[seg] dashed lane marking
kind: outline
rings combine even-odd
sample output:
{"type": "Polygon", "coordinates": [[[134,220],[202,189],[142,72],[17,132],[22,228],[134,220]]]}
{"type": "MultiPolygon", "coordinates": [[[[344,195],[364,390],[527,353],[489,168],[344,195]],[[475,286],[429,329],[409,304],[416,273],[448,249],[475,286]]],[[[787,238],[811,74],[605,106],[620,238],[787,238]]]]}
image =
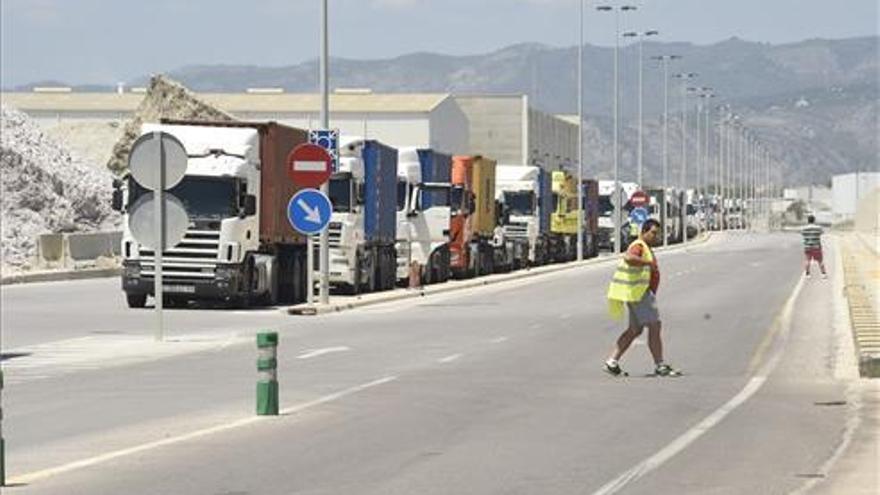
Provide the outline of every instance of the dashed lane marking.
{"type": "Polygon", "coordinates": [[[447,356],[438,360],[438,363],[445,364],[450,363],[459,359],[464,355],[460,353],[457,354],[455,354],[447,356]]]}
{"type": "Polygon", "coordinates": [[[308,359],[319,356],[327,354],[334,353],[343,352],[351,350],[348,346],[337,346],[336,347],[332,347],[309,350],[297,356],[297,359],[308,359]]]}

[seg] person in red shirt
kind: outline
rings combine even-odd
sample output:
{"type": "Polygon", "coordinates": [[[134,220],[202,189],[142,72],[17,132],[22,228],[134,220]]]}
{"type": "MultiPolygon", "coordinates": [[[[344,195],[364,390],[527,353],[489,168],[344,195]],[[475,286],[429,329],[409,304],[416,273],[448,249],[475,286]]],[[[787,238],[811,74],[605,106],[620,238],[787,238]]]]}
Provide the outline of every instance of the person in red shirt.
{"type": "Polygon", "coordinates": [[[614,376],[627,375],[619,366],[619,361],[635,339],[641,335],[644,327],[648,326],[648,346],[656,365],[655,374],[659,376],[676,376],[681,374],[663,361],[663,347],[661,337],[661,322],[656,303],[656,295],[659,289],[660,277],[659,266],[650,246],[656,244],[660,234],[660,222],[650,219],[642,225],[639,239],[630,244],[624,256],[624,260],[629,266],[634,267],[650,266],[650,279],[647,290],[641,300],[635,303],[626,303],[629,311],[629,326],[619,337],[611,354],[604,364],[604,371],[614,376]],[[650,256],[645,253],[645,249],[649,250],[650,256]]]}

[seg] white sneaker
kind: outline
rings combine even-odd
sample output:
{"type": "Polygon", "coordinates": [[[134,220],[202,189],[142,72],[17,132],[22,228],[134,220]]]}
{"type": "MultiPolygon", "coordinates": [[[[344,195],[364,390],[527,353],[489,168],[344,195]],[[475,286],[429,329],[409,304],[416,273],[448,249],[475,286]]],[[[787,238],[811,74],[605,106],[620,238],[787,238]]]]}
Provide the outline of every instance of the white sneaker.
{"type": "Polygon", "coordinates": [[[822,279],[825,280],[829,279],[828,278],[827,274],[823,273],[822,275],[822,279]]]}
{"type": "Polygon", "coordinates": [[[811,274],[807,273],[806,272],[805,277],[806,279],[810,279],[811,278],[811,274]]]}

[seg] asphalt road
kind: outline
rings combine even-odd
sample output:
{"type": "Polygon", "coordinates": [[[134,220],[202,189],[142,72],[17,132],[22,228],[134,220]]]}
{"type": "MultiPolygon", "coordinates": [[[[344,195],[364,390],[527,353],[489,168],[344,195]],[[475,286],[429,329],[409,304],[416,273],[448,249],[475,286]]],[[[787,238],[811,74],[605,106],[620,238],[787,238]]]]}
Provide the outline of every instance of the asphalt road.
{"type": "Polygon", "coordinates": [[[612,268],[606,263],[500,285],[318,317],[283,317],[276,312],[176,311],[170,317],[185,338],[149,346],[150,312],[124,310],[116,281],[71,282],[4,289],[4,348],[31,348],[31,354],[5,360],[8,385],[4,392],[8,476],[18,485],[7,489],[9,494],[371,494],[788,493],[824,480],[839,445],[860,431],[852,427],[851,381],[838,377],[839,336],[834,332],[831,282],[815,278],[802,285],[786,326],[782,309],[800,283],[798,238],[784,235],[719,235],[706,245],[660,255],[662,278],[659,296],[668,361],[686,371],[684,377],[661,379],[645,376],[653,369],[645,344],[638,341],[622,363],[632,376],[618,379],[605,376],[599,368],[621,326],[606,317],[604,294],[612,268]],[[280,331],[279,374],[283,415],[271,418],[254,417],[255,352],[252,334],[263,327],[280,331]],[[39,302],[49,297],[63,297],[59,306],[39,302]]]}

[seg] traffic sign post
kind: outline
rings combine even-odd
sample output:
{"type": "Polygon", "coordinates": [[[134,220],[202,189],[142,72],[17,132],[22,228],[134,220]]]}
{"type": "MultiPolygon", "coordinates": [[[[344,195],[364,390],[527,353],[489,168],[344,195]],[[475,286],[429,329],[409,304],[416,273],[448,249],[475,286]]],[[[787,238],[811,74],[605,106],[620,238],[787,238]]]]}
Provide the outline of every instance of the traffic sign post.
{"type": "Polygon", "coordinates": [[[134,143],[129,156],[128,165],[134,180],[146,189],[154,191],[152,195],[139,198],[129,217],[129,227],[138,242],[153,248],[154,258],[154,295],[157,323],[156,340],[161,341],[164,337],[162,259],[164,250],[173,247],[182,239],[189,221],[183,204],[171,195],[165,196],[164,191],[172,188],[180,182],[185,174],[187,163],[187,153],[182,143],[172,135],[159,131],[142,135],[134,143]],[[173,219],[170,223],[169,216],[173,219]],[[154,235],[150,235],[151,229],[154,235]]]}
{"type": "MultiPolygon", "coordinates": [[[[307,285],[308,303],[313,305],[314,299],[314,234],[325,232],[330,221],[332,213],[332,205],[327,195],[317,189],[303,189],[295,194],[288,203],[287,212],[288,219],[294,229],[307,236],[307,285]]],[[[325,282],[323,278],[326,274],[322,274],[322,285],[325,282]]]]}

